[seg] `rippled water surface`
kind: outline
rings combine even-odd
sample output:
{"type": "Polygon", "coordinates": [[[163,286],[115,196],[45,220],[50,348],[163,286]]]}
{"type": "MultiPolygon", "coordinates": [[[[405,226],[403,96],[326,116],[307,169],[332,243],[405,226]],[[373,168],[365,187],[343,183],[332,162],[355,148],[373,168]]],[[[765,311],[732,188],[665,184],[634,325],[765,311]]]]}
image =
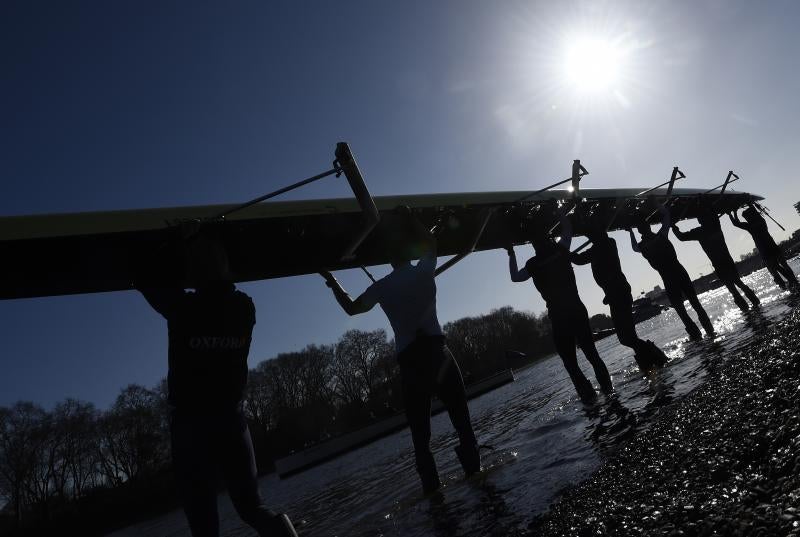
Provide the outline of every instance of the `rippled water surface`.
{"type": "MultiPolygon", "coordinates": [[[[526,527],[533,516],[547,507],[565,487],[588,476],[629,434],[645,430],[665,404],[678,400],[703,383],[708,376],[722,373],[729,356],[791,307],[792,298],[775,286],[765,269],[744,278],[762,300],[761,310],[742,315],[723,287],[700,296],[717,330],[716,339],[690,343],[676,314],[671,310],[638,326],[639,334],[661,346],[671,359],[665,368],[645,378],[639,373],[631,353],[612,336],[596,344],[613,377],[617,393],[611,397],[600,397],[594,406],[581,405],[558,357],[549,357],[517,373],[517,381],[469,402],[479,442],[492,447],[483,452],[485,471],[470,480],[464,479],[453,450],[456,440],[445,413],[432,418],[432,447],[444,482],[443,495],[423,499],[413,462],[409,431],[402,431],[284,481],[272,475],[261,478],[261,490],[270,505],[290,513],[301,536],[462,536],[507,535],[526,527]]],[[[136,535],[189,536],[182,512],[175,512],[113,534],[120,537],[136,535]]],[[[237,517],[226,495],[220,497],[221,525],[225,536],[254,535],[237,517]]],[[[591,380],[593,373],[579,353],[582,368],[591,380]]],[[[797,258],[791,264],[797,273],[797,258]]]]}

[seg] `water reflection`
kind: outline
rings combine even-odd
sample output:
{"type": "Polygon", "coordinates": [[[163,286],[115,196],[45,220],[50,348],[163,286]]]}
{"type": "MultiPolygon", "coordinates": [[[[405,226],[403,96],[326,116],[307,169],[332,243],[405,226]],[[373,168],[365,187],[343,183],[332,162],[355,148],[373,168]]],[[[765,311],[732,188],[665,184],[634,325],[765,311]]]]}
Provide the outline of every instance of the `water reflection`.
{"type": "Polygon", "coordinates": [[[508,490],[499,487],[492,482],[491,477],[478,475],[468,481],[466,485],[469,489],[467,498],[454,498],[449,496],[446,491],[434,494],[427,499],[427,513],[430,519],[431,534],[437,537],[462,537],[467,535],[504,537],[512,534],[517,526],[522,523],[521,517],[513,513],[504,498],[508,490]]]}
{"type": "Polygon", "coordinates": [[[432,522],[433,535],[437,537],[455,537],[462,535],[463,531],[460,524],[462,518],[456,510],[452,509],[441,492],[436,492],[429,500],[429,505],[428,514],[432,522]]]}
{"type": "Polygon", "coordinates": [[[599,404],[586,406],[583,410],[588,422],[586,428],[587,433],[586,439],[594,443],[601,452],[608,452],[632,435],[636,430],[638,421],[637,416],[620,402],[618,396],[612,394],[599,404]]]}

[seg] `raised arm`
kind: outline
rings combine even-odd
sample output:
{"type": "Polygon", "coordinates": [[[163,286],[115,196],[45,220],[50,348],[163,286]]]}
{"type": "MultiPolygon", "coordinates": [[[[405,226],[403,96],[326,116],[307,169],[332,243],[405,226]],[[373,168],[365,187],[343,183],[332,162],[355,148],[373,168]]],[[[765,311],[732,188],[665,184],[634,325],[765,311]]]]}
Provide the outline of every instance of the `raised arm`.
{"type": "Polygon", "coordinates": [[[179,310],[180,303],[186,293],[180,283],[180,276],[177,272],[177,267],[182,261],[182,255],[174,255],[177,250],[172,243],[165,244],[153,252],[138,259],[138,265],[134,269],[132,287],[139,291],[154,310],[168,320],[179,310]]]}
{"type": "Polygon", "coordinates": [[[591,262],[592,252],[593,246],[587,249],[583,252],[571,252],[570,257],[573,264],[580,265],[586,265],[591,262]]]}
{"type": "Polygon", "coordinates": [[[669,211],[663,203],[658,203],[658,211],[662,216],[662,221],[661,226],[657,234],[665,237],[668,235],[671,225],[671,216],[669,211]]]}
{"type": "Polygon", "coordinates": [[[748,223],[743,222],[740,220],[736,211],[727,213],[731,222],[735,227],[748,231],[751,229],[748,223]]]}
{"type": "Polygon", "coordinates": [[[364,293],[354,300],[348,294],[330,272],[325,271],[320,273],[326,281],[326,285],[332,290],[335,298],[344,311],[351,316],[367,312],[372,309],[377,302],[372,300],[371,297],[375,293],[370,291],[376,285],[374,284],[364,293]]]}
{"type": "Polygon", "coordinates": [[[701,228],[695,228],[686,232],[682,232],[678,227],[676,222],[672,226],[672,230],[675,236],[681,241],[686,241],[699,240],[699,236],[701,232],[701,228]]]}
{"type": "Polygon", "coordinates": [[[632,228],[628,228],[628,232],[629,232],[632,249],[636,252],[641,252],[639,245],[639,243],[637,242],[633,231],[632,228]]]}
{"type": "Polygon", "coordinates": [[[166,319],[169,320],[178,309],[180,301],[185,294],[185,290],[177,286],[171,287],[163,287],[154,285],[140,284],[136,284],[136,289],[141,293],[152,308],[166,319]]]}
{"type": "Polygon", "coordinates": [[[526,281],[530,277],[527,271],[524,267],[520,270],[518,269],[516,256],[514,251],[513,246],[506,247],[509,258],[509,271],[512,282],[522,282],[526,281]]]}
{"type": "Polygon", "coordinates": [[[570,249],[573,235],[573,231],[572,224],[568,216],[565,205],[559,213],[559,221],[561,229],[561,236],[558,242],[559,245],[562,246],[568,250],[570,249]]]}

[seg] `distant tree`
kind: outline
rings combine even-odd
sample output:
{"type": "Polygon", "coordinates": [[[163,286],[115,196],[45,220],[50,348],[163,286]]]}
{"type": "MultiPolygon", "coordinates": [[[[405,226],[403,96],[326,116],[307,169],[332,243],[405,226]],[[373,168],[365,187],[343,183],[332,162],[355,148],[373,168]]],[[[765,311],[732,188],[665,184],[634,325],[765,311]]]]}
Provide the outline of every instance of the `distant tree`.
{"type": "Polygon", "coordinates": [[[613,321],[609,315],[604,314],[600,313],[602,314],[597,314],[590,317],[590,325],[593,330],[604,330],[614,328],[613,321]]]}
{"type": "Polygon", "coordinates": [[[111,409],[101,417],[98,429],[100,434],[98,443],[100,456],[100,465],[102,474],[113,486],[153,473],[167,461],[168,445],[168,435],[164,427],[165,420],[161,414],[162,402],[157,392],[132,383],[122,390],[111,409]]]}
{"type": "Polygon", "coordinates": [[[43,408],[31,402],[19,402],[8,408],[0,408],[0,477],[0,493],[12,507],[17,525],[22,521],[25,508],[33,503],[38,496],[36,493],[38,477],[42,471],[37,467],[43,459],[44,448],[42,431],[48,418],[43,408]]]}
{"type": "Polygon", "coordinates": [[[278,373],[274,370],[279,366],[272,360],[265,360],[260,363],[249,373],[247,391],[244,401],[244,407],[247,417],[257,424],[264,435],[276,427],[281,406],[279,394],[282,390],[277,384],[278,373]]]}
{"type": "Polygon", "coordinates": [[[385,330],[378,330],[369,332],[357,330],[349,330],[342,335],[336,346],[337,380],[349,376],[346,382],[349,391],[351,400],[375,401],[377,387],[383,380],[381,376],[381,361],[387,357],[393,355],[393,350],[389,345],[385,330]]]}
{"type": "Polygon", "coordinates": [[[323,403],[333,405],[334,392],[332,366],[335,349],[334,345],[310,345],[303,350],[301,357],[303,364],[301,379],[303,390],[304,404],[323,403]]]}
{"type": "Polygon", "coordinates": [[[550,324],[546,315],[537,316],[531,313],[517,311],[510,307],[503,307],[481,316],[463,318],[446,324],[444,328],[448,344],[462,367],[466,378],[478,379],[508,367],[505,358],[507,350],[519,351],[532,358],[553,353],[554,346],[550,337],[550,324]]]}
{"type": "Polygon", "coordinates": [[[318,440],[333,418],[336,399],[334,392],[333,371],[334,347],[330,345],[310,345],[300,351],[280,354],[276,358],[259,363],[249,375],[247,394],[244,403],[245,413],[259,427],[259,441],[269,442],[268,450],[272,452],[282,452],[300,447],[305,443],[318,440]]]}
{"type": "Polygon", "coordinates": [[[98,466],[98,438],[96,431],[98,413],[93,404],[72,399],[68,399],[57,404],[52,413],[55,443],[53,462],[54,483],[58,495],[63,499],[69,497],[80,498],[88,486],[96,485],[98,466]]]}

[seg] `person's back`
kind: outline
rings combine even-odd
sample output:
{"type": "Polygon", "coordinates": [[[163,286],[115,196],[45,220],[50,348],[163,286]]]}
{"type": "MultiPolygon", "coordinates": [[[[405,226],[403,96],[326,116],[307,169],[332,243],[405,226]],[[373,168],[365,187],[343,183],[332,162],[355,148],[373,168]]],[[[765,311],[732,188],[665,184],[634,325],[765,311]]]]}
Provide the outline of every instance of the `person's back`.
{"type": "Polygon", "coordinates": [[[772,275],[777,285],[785,289],[788,283],[795,289],[800,288],[800,284],[793,270],[789,265],[782,251],[769,232],[766,221],[755,206],[751,205],[741,214],[746,218],[746,223],[740,221],[735,211],[729,214],[732,224],[737,227],[748,231],[751,235],[757,248],[769,271],[772,275]]]}
{"type": "Polygon", "coordinates": [[[567,249],[548,240],[545,244],[537,244],[537,253],[526,262],[525,267],[535,286],[545,301],[548,310],[557,310],[570,309],[581,304],[580,298],[569,252],[567,249]]]}
{"type": "Polygon", "coordinates": [[[219,534],[219,523],[217,511],[218,475],[222,474],[231,499],[239,515],[262,536],[281,537],[298,537],[289,518],[272,512],[264,505],[259,493],[252,441],[242,407],[248,372],[247,361],[256,311],[251,299],[232,285],[224,247],[218,238],[202,236],[198,232],[188,244],[187,277],[197,291],[188,292],[175,282],[165,283],[151,273],[141,279],[137,286],[151,306],[167,320],[169,341],[168,358],[168,398],[172,408],[170,424],[171,447],[176,485],[193,535],[215,536],[219,534]]]}
{"type": "Polygon", "coordinates": [[[416,265],[406,263],[396,267],[385,277],[379,280],[364,293],[364,300],[369,299],[380,305],[389,320],[395,335],[396,348],[400,351],[413,341],[419,332],[429,335],[441,335],[442,331],[436,314],[436,286],[434,276],[436,260],[435,255],[425,255],[416,265]]]}
{"type": "Polygon", "coordinates": [[[727,265],[734,263],[733,259],[727,247],[721,227],[717,226],[701,225],[699,229],[698,238],[699,243],[711,262],[713,266],[723,265],[727,267],[727,265]]]}
{"type": "Polygon", "coordinates": [[[576,344],[582,349],[586,358],[591,364],[603,391],[609,393],[613,391],[611,377],[594,344],[588,313],[580,298],[572,265],[572,255],[569,248],[572,240],[572,225],[563,208],[558,213],[559,222],[562,228],[560,241],[556,243],[549,237],[545,227],[548,223],[540,221],[529,224],[531,244],[537,254],[528,260],[524,268],[518,269],[515,252],[511,244],[507,248],[509,259],[509,274],[512,282],[521,282],[531,279],[546,303],[549,318],[551,322],[551,332],[556,349],[580,397],[586,401],[593,400],[596,395],[594,388],[577,365],[576,344]]]}
{"type": "Polygon", "coordinates": [[[598,285],[603,289],[606,295],[623,292],[624,293],[631,293],[631,288],[622,270],[615,240],[604,233],[598,236],[592,236],[592,242],[590,264],[593,276],[598,285]]]}
{"type": "Polygon", "coordinates": [[[169,403],[185,412],[235,410],[244,397],[248,370],[247,361],[255,319],[255,308],[249,296],[235,289],[232,284],[220,284],[214,287],[197,292],[184,292],[177,296],[173,309],[166,314],[169,333],[168,374],[169,403]]]}
{"type": "Polygon", "coordinates": [[[630,285],[622,271],[615,239],[610,238],[603,228],[590,231],[588,235],[592,244],[591,248],[582,254],[576,252],[572,254],[573,263],[581,265],[590,264],[595,281],[605,293],[603,303],[608,305],[617,336],[620,343],[633,349],[635,353],[634,357],[642,370],[648,370],[666,363],[667,356],[651,342],[640,339],[637,334],[632,312],[633,302],[630,285]]]}
{"type": "Polygon", "coordinates": [[[690,276],[677,257],[677,253],[668,236],[672,223],[670,213],[663,204],[657,204],[658,211],[662,214],[661,227],[657,233],[653,233],[646,218],[636,225],[642,238],[638,243],[631,229],[629,230],[632,248],[643,255],[648,262],[661,276],[668,299],[683,322],[691,339],[700,339],[703,335],[691,319],[683,305],[684,298],[689,301],[696,313],[707,334],[714,334],[713,324],[704,309],[700,302],[690,276]]]}
{"type": "Polygon", "coordinates": [[[385,244],[391,260],[392,272],[371,285],[355,300],[351,299],[330,272],[321,272],[341,307],[351,316],[371,310],[377,303],[383,309],[394,331],[402,391],[406,414],[414,447],[416,466],[425,493],[430,493],[438,489],[441,484],[433,455],[430,449],[431,398],[435,395],[443,402],[459,438],[455,451],[466,475],[471,475],[481,470],[477,440],[472,427],[463,380],[457,361],[448,348],[436,315],[436,241],[431,231],[423,226],[406,206],[397,210],[400,220],[386,226],[396,237],[385,244]],[[411,245],[421,246],[423,253],[416,265],[410,263],[420,252],[411,245]]]}
{"type": "Polygon", "coordinates": [[[766,220],[760,215],[756,209],[750,207],[741,213],[749,225],[748,230],[751,234],[756,245],[763,254],[770,255],[775,255],[780,252],[776,242],[769,232],[766,220]]]}
{"type": "Polygon", "coordinates": [[[663,276],[681,268],[674,246],[664,234],[658,233],[651,233],[648,235],[643,235],[639,247],[642,254],[651,266],[663,276]]]}
{"type": "Polygon", "coordinates": [[[673,225],[673,232],[680,241],[698,241],[701,247],[708,257],[719,279],[727,288],[737,306],[743,311],[749,311],[749,305],[739,292],[739,288],[755,306],[761,303],[754,292],[743,282],[733,259],[727,247],[717,213],[710,208],[702,208],[697,218],[700,226],[685,232],[680,229],[677,224],[673,225]]]}

